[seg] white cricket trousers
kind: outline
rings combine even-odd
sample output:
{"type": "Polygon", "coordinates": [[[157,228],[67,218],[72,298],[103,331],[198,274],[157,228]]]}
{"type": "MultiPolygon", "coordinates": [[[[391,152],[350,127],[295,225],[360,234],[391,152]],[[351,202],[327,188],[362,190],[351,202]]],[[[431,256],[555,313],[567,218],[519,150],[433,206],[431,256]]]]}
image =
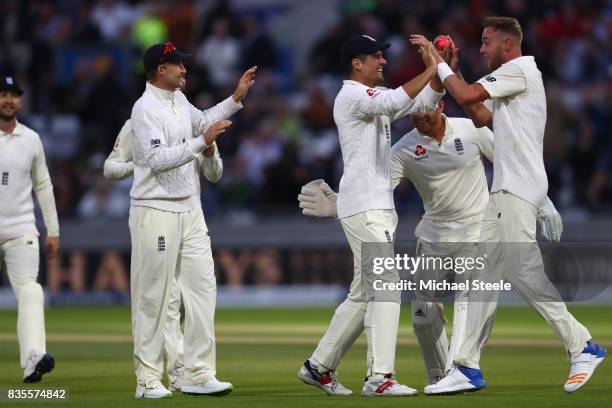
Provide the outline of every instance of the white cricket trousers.
{"type": "Polygon", "coordinates": [[[367,354],[368,375],[393,373],[400,311],[400,302],[386,302],[366,301],[366,292],[362,278],[362,243],[387,243],[393,240],[397,224],[397,215],[395,210],[369,210],[340,220],[354,257],[354,274],[349,293],[345,301],[337,307],[327,331],[319,343],[312,356],[324,369],[335,370],[342,357],[362,332],[365,326],[368,345],[367,354]]]}
{"type": "MultiPolygon", "coordinates": [[[[517,291],[524,300],[541,315],[561,339],[569,356],[574,357],[581,353],[587,341],[591,339],[590,332],[570,314],[556,289],[545,274],[541,253],[536,241],[536,216],[537,208],[528,202],[505,191],[499,191],[491,194],[482,224],[478,257],[484,249],[488,255],[485,272],[487,282],[495,282],[503,278],[510,279],[513,290],[517,291]]],[[[480,353],[491,333],[497,304],[498,291],[481,291],[477,294],[470,291],[468,295],[468,307],[465,334],[455,357],[455,364],[479,369],[480,353]]]]}
{"type": "Polygon", "coordinates": [[[138,383],[148,387],[160,385],[163,369],[164,333],[168,320],[168,310],[173,278],[176,277],[185,308],[184,339],[184,360],[186,377],[195,384],[205,382],[216,376],[215,354],[214,317],[216,301],[216,280],[209,236],[201,208],[179,213],[163,211],[154,208],[131,206],[129,222],[132,245],[131,271],[132,327],[133,332],[135,371],[138,383]]]}
{"type": "Polygon", "coordinates": [[[38,236],[29,235],[19,238],[0,241],[0,263],[4,263],[9,279],[11,287],[17,299],[18,307],[17,333],[20,350],[20,364],[24,369],[31,350],[41,353],[46,353],[46,346],[44,312],[44,297],[42,288],[37,281],[39,270],[39,245],[38,236]]]}

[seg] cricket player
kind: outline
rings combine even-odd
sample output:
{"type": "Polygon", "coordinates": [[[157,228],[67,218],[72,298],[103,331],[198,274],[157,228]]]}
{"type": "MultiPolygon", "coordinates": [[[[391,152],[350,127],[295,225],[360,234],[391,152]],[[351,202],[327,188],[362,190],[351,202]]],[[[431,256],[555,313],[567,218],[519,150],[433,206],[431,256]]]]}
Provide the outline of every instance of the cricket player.
{"type": "MultiPolygon", "coordinates": [[[[536,209],[544,204],[548,185],[543,159],[543,141],[546,118],[546,98],[541,74],[532,56],[523,56],[521,52],[522,30],[517,20],[509,17],[487,17],[484,21],[481,52],[485,57],[492,73],[471,84],[466,83],[438,54],[434,54],[438,62],[438,75],[448,92],[462,105],[477,127],[492,124],[494,133],[494,177],[489,200],[482,224],[480,236],[481,246],[488,251],[487,278],[494,281],[507,277],[513,277],[513,287],[549,324],[555,333],[562,339],[570,361],[570,374],[563,388],[567,392],[573,392],[584,386],[606,355],[606,350],[594,343],[588,330],[571,315],[545,274],[541,255],[536,240],[536,209]],[[486,107],[482,102],[491,100],[486,107]]],[[[470,293],[465,334],[458,347],[454,360],[455,367],[442,380],[425,388],[426,394],[448,394],[479,390],[486,386],[479,364],[481,350],[491,333],[497,302],[497,292],[470,293]],[[474,295],[479,301],[471,301],[474,295]]]]}
{"type": "Polygon", "coordinates": [[[44,297],[41,285],[37,281],[39,269],[39,233],[35,225],[34,205],[32,197],[33,190],[41,209],[47,233],[45,241],[45,251],[47,259],[52,259],[58,256],[60,247],[58,219],[51,180],[47,168],[42,144],[39,136],[36,132],[17,121],[16,116],[21,108],[22,89],[14,77],[2,76],[0,80],[0,254],[0,260],[8,275],[11,287],[17,299],[18,307],[17,333],[20,351],[20,365],[24,368],[23,381],[27,383],[39,382],[43,375],[54,368],[54,358],[46,350],[44,311],[44,297]]]}
{"type": "MultiPolygon", "coordinates": [[[[180,289],[175,278],[172,284],[169,302],[166,326],[164,332],[164,347],[167,359],[166,368],[170,391],[179,391],[184,371],[184,358],[183,335],[180,325],[180,312],[181,300],[180,289]]],[[[104,175],[107,180],[122,180],[133,176],[133,166],[131,148],[133,134],[131,128],[131,120],[127,119],[116,139],[113,149],[104,163],[104,175]]],[[[223,164],[215,142],[211,146],[203,151],[202,155],[197,157],[197,165],[203,175],[211,182],[215,183],[220,180],[223,170],[223,164]]],[[[200,202],[200,190],[198,181],[198,187],[194,197],[200,202]]]]}
{"type": "Polygon", "coordinates": [[[170,42],[154,45],[145,51],[143,62],[148,79],[144,93],[133,107],[131,119],[134,180],[131,192],[132,198],[129,221],[132,244],[131,284],[135,369],[137,380],[136,398],[161,398],[173,396],[162,384],[164,332],[173,278],[177,280],[185,308],[184,357],[185,374],[181,386],[181,392],[199,395],[226,395],[232,391],[233,384],[216,380],[214,321],[216,297],[216,282],[209,235],[196,192],[199,188],[199,171],[194,162],[232,122],[224,119],[237,112],[254,81],[256,67],[247,70],[240,80],[233,95],[209,110],[201,111],[189,103],[183,93],[176,89],[184,87],[186,70],[183,64],[190,56],[180,52],[170,42]]]}
{"type": "MultiPolygon", "coordinates": [[[[429,84],[436,75],[431,48],[424,42],[418,49],[426,66],[426,70],[404,85],[392,90],[376,86],[383,78],[383,72],[386,62],[382,52],[390,46],[366,35],[359,35],[349,39],[342,45],[341,58],[347,69],[348,76],[335,100],[333,112],[339,135],[344,165],[344,173],[340,183],[337,206],[337,212],[354,257],[354,276],[347,298],[336,310],[329,327],[312,355],[299,370],[298,377],[307,384],[318,387],[330,395],[349,395],[353,392],[337,382],[335,371],[341,358],[365,328],[368,346],[367,357],[367,374],[362,390],[363,396],[408,396],[417,394],[417,390],[397,382],[394,375],[395,352],[401,300],[400,292],[386,294],[386,299],[377,299],[366,281],[376,278],[371,270],[362,271],[362,243],[381,243],[384,250],[391,251],[397,220],[393,199],[391,181],[391,143],[390,126],[391,122],[412,112],[419,111],[426,105],[435,106],[443,94],[441,85],[436,92],[429,84]]],[[[397,271],[391,271],[390,281],[400,280],[397,271]]]]}
{"type": "MultiPolygon", "coordinates": [[[[486,127],[476,128],[471,120],[463,118],[448,118],[443,114],[444,104],[442,99],[433,111],[411,114],[411,120],[415,128],[392,146],[391,181],[393,189],[404,179],[410,180],[417,190],[423,202],[425,212],[415,231],[417,242],[417,255],[456,259],[476,257],[475,243],[479,241],[480,227],[489,196],[483,158],[493,161],[493,133],[486,127]]],[[[451,368],[457,345],[464,334],[467,309],[466,292],[455,293],[454,311],[451,343],[449,347],[445,329],[442,298],[445,294],[417,289],[416,298],[412,303],[413,328],[421,349],[429,383],[433,384],[440,380],[446,371],[451,368]]],[[[318,180],[304,186],[298,199],[305,215],[320,217],[336,217],[336,195],[327,184],[318,180]]],[[[561,218],[553,207],[538,210],[538,217],[547,238],[558,241],[561,233],[561,218]]],[[[417,272],[416,282],[423,280],[449,281],[460,282],[469,274],[464,271],[444,270],[424,270],[417,272]]]]}

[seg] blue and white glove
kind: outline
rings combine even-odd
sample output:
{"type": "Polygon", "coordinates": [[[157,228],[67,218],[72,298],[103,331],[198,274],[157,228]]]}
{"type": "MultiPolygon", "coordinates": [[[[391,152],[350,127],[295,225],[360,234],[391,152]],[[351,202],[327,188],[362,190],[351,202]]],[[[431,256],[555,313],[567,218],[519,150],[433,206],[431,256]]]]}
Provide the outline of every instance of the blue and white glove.
{"type": "Polygon", "coordinates": [[[537,219],[542,229],[542,233],[545,238],[552,242],[559,242],[563,231],[563,225],[561,216],[550,199],[546,197],[542,205],[537,210],[537,219]]]}

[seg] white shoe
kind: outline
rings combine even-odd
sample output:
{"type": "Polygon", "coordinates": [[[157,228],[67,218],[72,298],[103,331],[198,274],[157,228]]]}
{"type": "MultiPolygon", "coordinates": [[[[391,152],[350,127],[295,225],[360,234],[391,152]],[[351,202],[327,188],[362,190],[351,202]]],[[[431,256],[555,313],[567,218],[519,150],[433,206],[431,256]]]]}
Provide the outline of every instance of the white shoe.
{"type": "Polygon", "coordinates": [[[24,370],[23,381],[25,383],[33,383],[38,382],[42,379],[42,375],[53,370],[55,363],[53,356],[48,353],[38,353],[34,350],[31,350],[24,370]]]}
{"type": "Polygon", "coordinates": [[[184,373],[184,369],[183,368],[180,368],[173,370],[168,376],[169,387],[168,387],[170,391],[174,392],[175,391],[180,391],[183,380],[184,373]]]}
{"type": "Polygon", "coordinates": [[[181,390],[184,394],[197,395],[222,396],[229,394],[233,391],[233,386],[231,383],[218,381],[215,377],[203,383],[191,385],[182,385],[181,390]]]}
{"type": "Polygon", "coordinates": [[[575,358],[571,358],[569,376],[564,386],[564,390],[569,393],[577,391],[579,389],[587,383],[593,374],[596,368],[604,359],[607,353],[607,351],[591,341],[588,341],[582,353],[575,358]]]}
{"type": "Polygon", "coordinates": [[[383,375],[376,375],[371,377],[365,381],[362,390],[362,396],[387,396],[391,397],[412,396],[417,395],[418,391],[405,385],[399,384],[392,374],[383,375]]]}
{"type": "Polygon", "coordinates": [[[136,399],[137,398],[157,399],[164,398],[170,398],[174,395],[167,389],[160,383],[160,384],[154,387],[147,387],[138,383],[135,394],[136,399]]]}
{"type": "Polygon", "coordinates": [[[305,383],[319,388],[329,395],[334,396],[345,396],[352,395],[352,391],[338,382],[335,371],[330,371],[324,374],[319,373],[315,368],[313,368],[309,360],[307,360],[298,372],[297,376],[305,383]]]}
{"type": "Polygon", "coordinates": [[[425,387],[424,391],[426,395],[449,395],[458,394],[466,392],[475,392],[487,386],[480,370],[461,366],[457,366],[449,371],[447,375],[435,384],[432,384],[425,387]]]}

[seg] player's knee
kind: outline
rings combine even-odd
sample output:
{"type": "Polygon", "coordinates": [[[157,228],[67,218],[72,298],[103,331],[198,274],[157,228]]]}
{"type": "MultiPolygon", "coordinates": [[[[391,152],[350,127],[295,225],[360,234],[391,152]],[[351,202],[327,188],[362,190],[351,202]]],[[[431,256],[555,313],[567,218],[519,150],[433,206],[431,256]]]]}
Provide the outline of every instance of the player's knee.
{"type": "Polygon", "coordinates": [[[433,302],[429,302],[425,301],[416,300],[412,302],[412,316],[413,326],[414,328],[433,325],[441,323],[444,324],[443,316],[441,314],[439,305],[433,302]]]}
{"type": "Polygon", "coordinates": [[[40,303],[41,305],[44,301],[44,296],[43,291],[41,285],[36,282],[32,281],[28,281],[20,288],[17,295],[17,299],[19,303],[23,303],[30,304],[34,303],[36,304],[40,303]]]}

